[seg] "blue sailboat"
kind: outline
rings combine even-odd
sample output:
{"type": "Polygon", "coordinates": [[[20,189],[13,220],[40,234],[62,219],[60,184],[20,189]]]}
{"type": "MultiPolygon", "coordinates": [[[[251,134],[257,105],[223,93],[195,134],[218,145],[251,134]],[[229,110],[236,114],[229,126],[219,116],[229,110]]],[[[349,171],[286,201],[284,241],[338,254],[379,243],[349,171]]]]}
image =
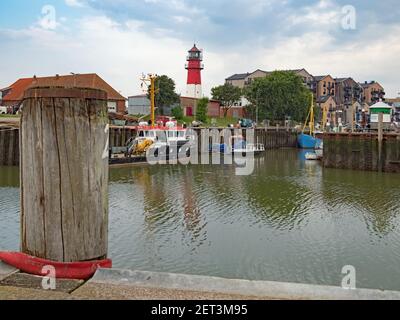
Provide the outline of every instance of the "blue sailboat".
{"type": "Polygon", "coordinates": [[[298,137],[298,144],[301,149],[317,149],[320,144],[321,144],[322,140],[314,137],[314,136],[302,133],[298,137]]]}
{"type": "Polygon", "coordinates": [[[315,137],[315,128],[314,107],[314,98],[312,94],[312,100],[311,107],[304,126],[303,131],[298,137],[298,144],[301,149],[318,149],[321,144],[322,144],[322,140],[315,137]],[[305,133],[308,121],[310,121],[309,124],[309,128],[310,134],[305,133]]]}

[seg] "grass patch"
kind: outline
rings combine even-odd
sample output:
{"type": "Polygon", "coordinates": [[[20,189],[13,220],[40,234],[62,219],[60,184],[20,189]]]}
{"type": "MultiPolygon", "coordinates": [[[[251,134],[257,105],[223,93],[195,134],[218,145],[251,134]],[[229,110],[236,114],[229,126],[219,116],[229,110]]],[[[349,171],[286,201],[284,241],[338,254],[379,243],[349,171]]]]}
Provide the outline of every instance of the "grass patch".
{"type": "Polygon", "coordinates": [[[20,118],[20,115],[3,114],[0,114],[0,118],[20,118]]]}
{"type": "MultiPolygon", "coordinates": [[[[214,118],[209,117],[208,116],[206,124],[204,125],[208,127],[212,125],[214,119],[214,125],[217,127],[228,127],[228,125],[232,124],[236,125],[238,123],[238,119],[234,118],[214,118]]],[[[178,121],[179,124],[184,124],[182,123],[190,124],[196,119],[193,117],[183,117],[183,119],[178,121]]]]}
{"type": "MultiPolygon", "coordinates": [[[[215,119],[215,126],[218,127],[228,127],[228,125],[232,124],[236,125],[237,124],[239,119],[226,117],[228,118],[217,118],[207,117],[207,121],[205,124],[206,127],[210,127],[212,124],[212,119],[215,119]]],[[[184,124],[190,125],[195,119],[195,117],[189,117],[185,116],[180,120],[178,120],[178,124],[182,125],[182,124],[186,123],[184,124]]],[[[151,116],[149,115],[145,117],[140,120],[145,122],[150,120],[151,116]]],[[[139,118],[143,115],[129,115],[135,117],[139,118]]]]}

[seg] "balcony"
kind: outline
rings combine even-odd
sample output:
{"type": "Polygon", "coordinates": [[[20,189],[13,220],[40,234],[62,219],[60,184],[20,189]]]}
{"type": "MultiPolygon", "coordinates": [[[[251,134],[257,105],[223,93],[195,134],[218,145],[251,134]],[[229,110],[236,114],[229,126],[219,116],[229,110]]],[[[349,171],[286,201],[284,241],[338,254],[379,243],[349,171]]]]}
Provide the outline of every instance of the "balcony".
{"type": "MultiPolygon", "coordinates": [[[[204,69],[204,65],[202,62],[200,65],[200,68],[197,68],[192,66],[191,69],[198,69],[203,70],[204,69]]],[[[189,69],[189,65],[187,62],[185,65],[185,69],[189,69]]]]}

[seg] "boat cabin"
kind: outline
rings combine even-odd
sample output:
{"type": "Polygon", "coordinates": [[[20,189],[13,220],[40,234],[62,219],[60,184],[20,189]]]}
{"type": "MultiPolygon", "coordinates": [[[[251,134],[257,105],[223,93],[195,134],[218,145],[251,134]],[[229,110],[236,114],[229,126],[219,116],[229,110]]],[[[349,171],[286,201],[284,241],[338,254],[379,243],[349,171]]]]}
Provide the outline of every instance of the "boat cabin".
{"type": "Polygon", "coordinates": [[[154,142],[168,143],[181,142],[187,142],[188,138],[186,134],[186,129],[179,127],[138,127],[138,132],[137,139],[139,140],[148,139],[154,142]]]}

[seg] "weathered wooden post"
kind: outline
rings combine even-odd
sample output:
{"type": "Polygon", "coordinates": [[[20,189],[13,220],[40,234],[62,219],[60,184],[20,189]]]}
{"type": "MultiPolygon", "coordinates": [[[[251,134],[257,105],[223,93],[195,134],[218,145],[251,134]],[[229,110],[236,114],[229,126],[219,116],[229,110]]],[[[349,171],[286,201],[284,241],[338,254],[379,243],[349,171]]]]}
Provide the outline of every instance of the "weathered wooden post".
{"type": "Polygon", "coordinates": [[[21,149],[20,155],[21,189],[21,249],[23,253],[57,262],[79,262],[106,258],[108,246],[108,145],[109,141],[107,107],[107,93],[100,90],[76,88],[33,88],[26,91],[21,121],[20,139],[21,149]]]}
{"type": "Polygon", "coordinates": [[[7,128],[0,128],[0,166],[6,165],[5,164],[5,154],[6,156],[5,147],[5,137],[7,128]]]}
{"type": "Polygon", "coordinates": [[[378,171],[382,171],[383,167],[382,159],[383,143],[383,114],[381,111],[378,115],[378,171]]]}

